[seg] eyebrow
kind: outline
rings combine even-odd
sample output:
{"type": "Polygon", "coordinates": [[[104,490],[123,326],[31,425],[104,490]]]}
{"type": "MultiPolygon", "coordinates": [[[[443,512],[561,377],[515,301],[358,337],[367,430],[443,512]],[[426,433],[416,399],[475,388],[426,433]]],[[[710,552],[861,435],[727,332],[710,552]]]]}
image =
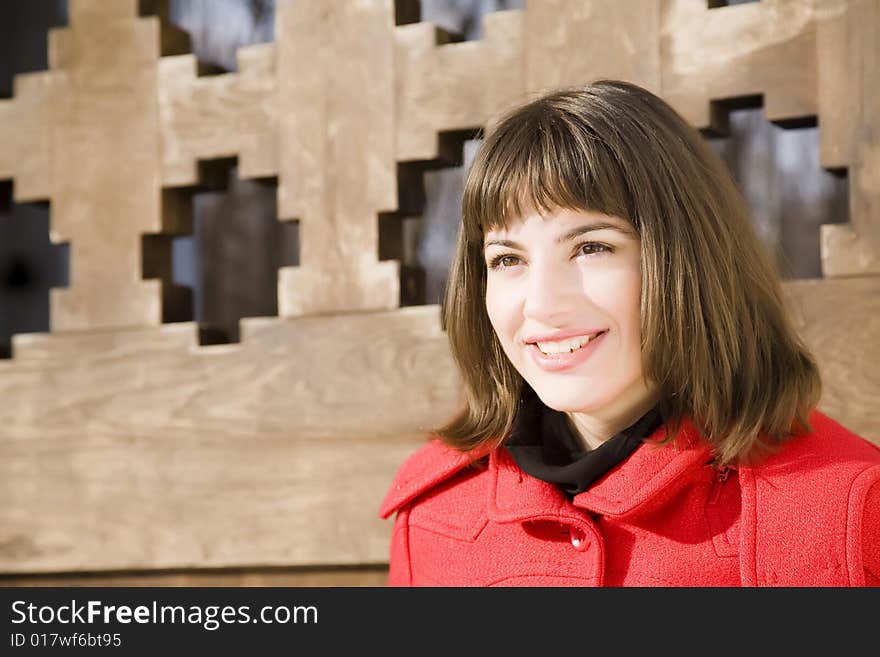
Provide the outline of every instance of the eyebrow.
{"type": "MultiPolygon", "coordinates": [[[[571,241],[585,234],[590,232],[609,229],[617,231],[629,237],[635,237],[635,233],[631,229],[622,227],[618,224],[607,222],[596,222],[576,227],[555,240],[559,244],[571,241]]],[[[485,242],[484,249],[490,246],[495,245],[524,250],[521,244],[515,241],[500,239],[496,239],[485,242]]]]}

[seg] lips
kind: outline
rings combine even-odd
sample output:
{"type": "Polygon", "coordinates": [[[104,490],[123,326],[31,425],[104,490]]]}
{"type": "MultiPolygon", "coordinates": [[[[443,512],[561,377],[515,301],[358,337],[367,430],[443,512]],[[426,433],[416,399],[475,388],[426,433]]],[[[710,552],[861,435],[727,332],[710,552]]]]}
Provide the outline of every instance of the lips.
{"type": "Polygon", "coordinates": [[[561,340],[549,341],[537,341],[536,343],[541,352],[547,355],[558,355],[573,352],[583,347],[590,341],[604,332],[600,332],[589,335],[583,335],[561,340]]]}
{"type": "Polygon", "coordinates": [[[609,330],[605,328],[576,328],[572,329],[562,330],[546,334],[538,334],[530,335],[524,338],[523,342],[530,344],[541,342],[550,342],[584,336],[592,336],[609,330]]]}
{"type": "MultiPolygon", "coordinates": [[[[551,354],[545,353],[539,348],[537,342],[528,344],[527,349],[534,362],[543,370],[551,372],[557,372],[575,368],[584,362],[601,346],[608,331],[603,329],[597,333],[584,345],[572,351],[566,351],[562,353],[551,354]]],[[[582,332],[570,337],[586,335],[582,332]]]]}

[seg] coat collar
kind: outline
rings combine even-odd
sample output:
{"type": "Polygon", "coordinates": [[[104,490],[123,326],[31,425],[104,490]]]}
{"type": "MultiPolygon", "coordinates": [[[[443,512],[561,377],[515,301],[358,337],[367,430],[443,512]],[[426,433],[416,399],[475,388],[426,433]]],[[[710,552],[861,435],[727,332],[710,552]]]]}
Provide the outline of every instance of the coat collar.
{"type": "Polygon", "coordinates": [[[650,442],[643,444],[628,458],[613,468],[589,489],[577,495],[570,502],[557,486],[530,476],[518,467],[506,449],[502,448],[491,453],[489,467],[490,472],[488,508],[489,518],[499,522],[521,521],[536,517],[559,516],[569,504],[594,513],[609,516],[622,516],[634,513],[668,487],[689,469],[711,460],[711,450],[690,422],[685,421],[676,439],[664,445],[657,445],[656,441],[662,438],[664,429],[662,425],[649,436],[650,442]]]}
{"type": "Polygon", "coordinates": [[[381,505],[379,511],[380,517],[386,518],[406,504],[485,455],[485,451],[465,453],[454,449],[444,444],[438,439],[433,439],[410,456],[400,467],[391,487],[381,505]]]}
{"type": "MultiPolygon", "coordinates": [[[[487,474],[487,512],[492,521],[511,522],[537,518],[561,517],[571,505],[598,514],[610,516],[623,516],[637,511],[692,467],[708,462],[711,458],[711,451],[692,424],[686,419],[675,440],[661,446],[649,442],[642,445],[628,458],[613,468],[586,491],[577,495],[570,501],[556,485],[535,478],[522,471],[504,447],[489,452],[489,464],[487,474]]],[[[386,518],[403,506],[479,459],[484,453],[462,453],[434,439],[412,455],[401,467],[380,508],[380,516],[386,518]]],[[[647,438],[651,442],[662,438],[664,429],[662,425],[647,438]]]]}

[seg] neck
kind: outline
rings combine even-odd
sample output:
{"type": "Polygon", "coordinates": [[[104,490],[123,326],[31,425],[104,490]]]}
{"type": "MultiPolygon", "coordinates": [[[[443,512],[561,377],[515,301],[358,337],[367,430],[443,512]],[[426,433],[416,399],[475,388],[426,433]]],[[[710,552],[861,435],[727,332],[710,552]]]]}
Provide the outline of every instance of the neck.
{"type": "Polygon", "coordinates": [[[609,409],[601,414],[595,414],[580,412],[571,412],[567,413],[569,425],[580,438],[585,448],[589,450],[595,449],[605,442],[633,424],[653,407],[660,400],[656,394],[645,394],[640,396],[638,400],[619,409],[609,409]]]}

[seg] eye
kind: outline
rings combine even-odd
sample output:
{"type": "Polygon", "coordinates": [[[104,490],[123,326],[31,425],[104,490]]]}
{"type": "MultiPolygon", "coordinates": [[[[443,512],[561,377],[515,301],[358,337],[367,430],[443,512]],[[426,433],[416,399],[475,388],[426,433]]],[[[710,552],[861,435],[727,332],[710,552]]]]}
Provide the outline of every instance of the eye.
{"type": "Polygon", "coordinates": [[[594,242],[586,242],[579,244],[576,248],[576,255],[579,256],[584,255],[589,256],[604,253],[613,253],[613,248],[605,244],[594,242]]]}
{"type": "Polygon", "coordinates": [[[489,268],[494,270],[497,269],[505,269],[513,267],[521,263],[521,259],[517,256],[506,254],[501,254],[492,258],[489,263],[489,268]]]}

